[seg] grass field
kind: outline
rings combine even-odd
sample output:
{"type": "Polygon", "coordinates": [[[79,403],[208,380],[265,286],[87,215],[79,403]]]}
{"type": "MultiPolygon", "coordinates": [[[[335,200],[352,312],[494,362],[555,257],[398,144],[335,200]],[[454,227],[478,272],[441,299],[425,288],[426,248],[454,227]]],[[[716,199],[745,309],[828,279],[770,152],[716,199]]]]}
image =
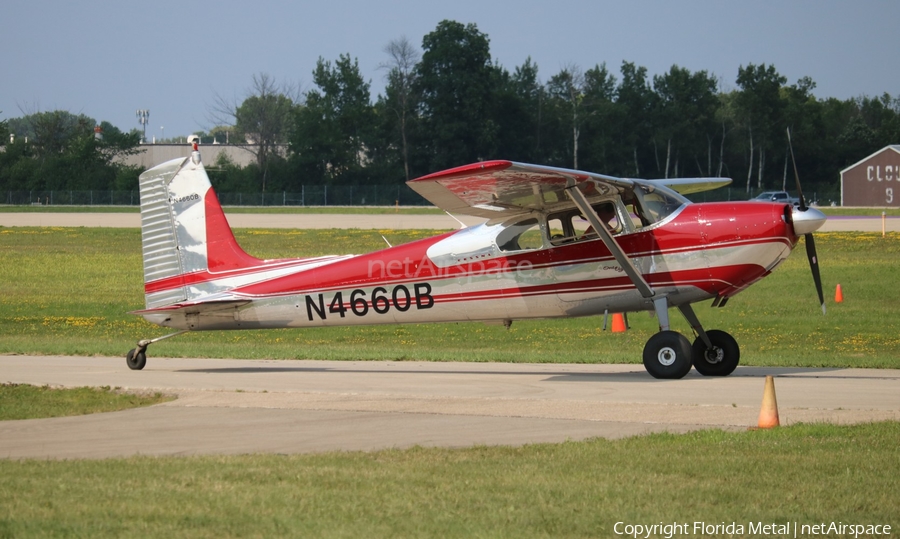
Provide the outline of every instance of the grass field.
{"type": "Polygon", "coordinates": [[[51,388],[46,386],[40,387],[23,384],[14,384],[0,383],[0,421],[39,418],[58,417],[117,411],[164,402],[172,399],[159,393],[145,395],[124,392],[110,387],[91,388],[87,387],[68,389],[51,388]]]}
{"type": "MultiPolygon", "coordinates": [[[[900,322],[895,312],[900,296],[896,268],[900,245],[900,234],[824,233],[816,235],[829,314],[821,316],[802,245],[770,276],[732,299],[724,309],[695,308],[706,327],[730,331],[742,346],[742,365],[849,367],[900,367],[900,322]],[[835,284],[841,283],[845,302],[833,303],[835,284]]],[[[46,228],[0,228],[0,353],[124,355],[138,339],[162,335],[168,332],[126,313],[143,307],[140,236],[138,229],[46,228]]],[[[515,322],[510,330],[476,323],[194,333],[152,345],[150,357],[288,358],[398,360],[638,363],[646,339],[657,330],[656,320],[645,313],[630,315],[631,331],[617,334],[601,331],[602,318],[515,322]]],[[[251,253],[266,258],[366,252],[383,247],[382,233],[396,245],[436,233],[428,230],[251,230],[236,230],[237,239],[251,253]]],[[[674,311],[671,317],[673,328],[689,334],[687,323],[674,311]]]]}
{"type": "MultiPolygon", "coordinates": [[[[137,457],[96,461],[0,461],[0,537],[409,537],[613,537],[616,522],[651,525],[671,522],[740,523],[745,527],[758,522],[891,524],[897,530],[900,422],[850,426],[800,425],[768,431],[728,433],[717,431],[517,447],[489,447],[295,455],[263,455],[168,458],[137,457]]],[[[824,318],[819,311],[802,246],[774,274],[733,299],[725,309],[696,308],[705,325],[730,330],[741,344],[743,364],[772,365],[900,367],[900,325],[895,318],[899,294],[895,276],[900,234],[816,234],[829,310],[824,318]],[[836,305],[832,300],[835,284],[841,283],[846,301],[836,305]]],[[[0,352],[122,355],[139,338],[166,332],[125,313],[143,306],[139,230],[58,228],[0,228],[0,352]]],[[[504,361],[638,362],[644,342],[656,328],[655,320],[644,314],[631,316],[632,329],[624,334],[601,332],[598,318],[517,323],[510,330],[476,323],[190,334],[152,346],[150,356],[167,356],[504,361]]],[[[365,252],[382,247],[382,232],[396,244],[432,235],[434,231],[336,231],[238,230],[238,239],[248,251],[261,257],[310,256],[332,252],[365,252]]],[[[19,393],[19,405],[44,398],[19,393]]],[[[675,328],[687,332],[687,324],[673,313],[675,328]]],[[[48,403],[28,405],[32,417],[48,403]]]]}
{"type": "MultiPolygon", "coordinates": [[[[510,447],[393,450],[370,453],[162,458],[139,457],[96,461],[0,461],[0,537],[615,537],[615,523],[651,525],[676,522],[744,525],[747,538],[749,523],[818,523],[889,524],[896,533],[900,498],[895,482],[900,473],[896,444],[900,434],[898,422],[852,426],[802,425],[774,430],[732,433],[705,431],[682,435],[658,434],[612,441],[603,440],[510,447]]],[[[723,533],[705,537],[729,537],[723,533]]]]}

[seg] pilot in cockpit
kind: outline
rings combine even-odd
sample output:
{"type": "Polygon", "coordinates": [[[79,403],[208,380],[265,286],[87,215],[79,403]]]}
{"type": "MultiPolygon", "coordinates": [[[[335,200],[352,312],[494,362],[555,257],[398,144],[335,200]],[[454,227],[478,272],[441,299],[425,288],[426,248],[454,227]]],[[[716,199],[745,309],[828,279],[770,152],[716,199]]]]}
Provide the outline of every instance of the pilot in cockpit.
{"type": "MultiPolygon", "coordinates": [[[[607,202],[600,205],[595,208],[597,215],[608,231],[615,232],[615,226],[611,224],[612,221],[616,216],[614,205],[610,202],[607,202]]],[[[589,226],[585,231],[582,238],[596,237],[597,235],[592,226],[589,226]]]]}

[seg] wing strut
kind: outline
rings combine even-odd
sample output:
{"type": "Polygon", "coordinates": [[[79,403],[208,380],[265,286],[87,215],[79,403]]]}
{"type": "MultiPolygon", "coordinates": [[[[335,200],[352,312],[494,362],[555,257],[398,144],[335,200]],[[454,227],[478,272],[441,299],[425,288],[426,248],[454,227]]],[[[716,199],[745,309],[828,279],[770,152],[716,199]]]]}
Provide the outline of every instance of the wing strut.
{"type": "MultiPolygon", "coordinates": [[[[567,193],[591,225],[644,298],[652,298],[656,293],[643,277],[609,232],[607,228],[600,220],[582,193],[571,179],[566,188],[567,193]]],[[[660,311],[658,304],[656,311],[660,311]]]]}

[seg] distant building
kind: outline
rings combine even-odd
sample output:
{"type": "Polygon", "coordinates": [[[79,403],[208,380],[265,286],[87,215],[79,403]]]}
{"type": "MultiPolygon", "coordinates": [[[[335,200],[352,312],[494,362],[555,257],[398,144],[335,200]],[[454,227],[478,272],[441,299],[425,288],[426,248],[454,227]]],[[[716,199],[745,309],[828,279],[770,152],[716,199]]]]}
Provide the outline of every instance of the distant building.
{"type": "Polygon", "coordinates": [[[841,171],[841,206],[882,207],[900,207],[900,145],[890,145],[841,171]]]}
{"type": "MultiPolygon", "coordinates": [[[[121,162],[126,165],[138,167],[145,170],[172,159],[189,156],[191,152],[191,146],[185,142],[176,144],[141,144],[137,154],[123,158],[121,162]]],[[[243,167],[256,162],[256,145],[244,144],[209,144],[199,146],[205,167],[213,166],[218,160],[220,155],[224,154],[231,162],[239,167],[243,167]]],[[[278,144],[275,151],[282,155],[286,153],[287,145],[278,144]]]]}

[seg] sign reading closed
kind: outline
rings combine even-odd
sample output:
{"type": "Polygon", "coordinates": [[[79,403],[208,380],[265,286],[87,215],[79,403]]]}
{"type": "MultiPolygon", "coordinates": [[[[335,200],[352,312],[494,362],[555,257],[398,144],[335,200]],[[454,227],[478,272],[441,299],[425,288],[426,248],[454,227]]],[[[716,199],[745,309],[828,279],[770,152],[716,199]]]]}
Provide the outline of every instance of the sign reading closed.
{"type": "Polygon", "coordinates": [[[842,206],[900,207],[900,145],[890,145],[841,171],[842,206]]]}

